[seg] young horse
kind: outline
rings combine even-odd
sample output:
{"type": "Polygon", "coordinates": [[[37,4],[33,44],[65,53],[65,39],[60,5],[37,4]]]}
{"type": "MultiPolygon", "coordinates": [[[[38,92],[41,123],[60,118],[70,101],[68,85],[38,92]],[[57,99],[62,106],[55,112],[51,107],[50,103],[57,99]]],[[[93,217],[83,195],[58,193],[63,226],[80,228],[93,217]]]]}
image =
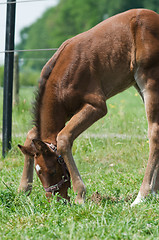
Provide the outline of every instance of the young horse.
{"type": "Polygon", "coordinates": [[[58,161],[59,158],[64,159],[71,177],[74,191],[77,193],[76,202],[83,203],[86,189],[75,163],[71,151],[73,142],[82,132],[107,113],[106,100],[131,86],[135,86],[144,100],[148,123],[149,147],[150,145],[149,158],[148,163],[143,181],[138,195],[133,205],[138,203],[151,192],[156,192],[159,188],[159,174],[158,170],[159,160],[159,15],[153,11],[141,9],[128,11],[109,18],[88,31],[78,35],[64,42],[54,55],[43,68],[41,75],[41,83],[39,96],[36,103],[35,126],[29,133],[24,147],[20,146],[21,150],[26,154],[24,168],[21,182],[19,190],[30,190],[33,176],[33,157],[35,164],[35,168],[46,191],[51,193],[54,188],[64,197],[68,198],[66,189],[70,186],[69,177],[65,166],[65,173],[58,161]],[[65,179],[57,190],[55,185],[63,179],[65,179]],[[65,125],[68,120],[70,121],[65,125]]]}

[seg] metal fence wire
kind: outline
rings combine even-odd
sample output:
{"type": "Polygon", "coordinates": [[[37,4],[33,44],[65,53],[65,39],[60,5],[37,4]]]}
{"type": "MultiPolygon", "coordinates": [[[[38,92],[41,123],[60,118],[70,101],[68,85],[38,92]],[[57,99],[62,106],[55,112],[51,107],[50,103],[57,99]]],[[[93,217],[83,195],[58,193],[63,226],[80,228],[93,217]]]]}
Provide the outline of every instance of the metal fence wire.
{"type": "Polygon", "coordinates": [[[45,48],[47,49],[43,48],[45,49],[28,49],[24,50],[26,49],[22,50],[15,50],[17,49],[13,50],[8,50],[0,51],[0,54],[8,53],[21,52],[33,52],[37,51],[35,52],[42,51],[55,51],[59,48],[45,48]]]}
{"type": "MultiPolygon", "coordinates": [[[[23,52],[32,52],[47,51],[55,51],[59,48],[41,48],[39,49],[22,49],[6,50],[0,51],[0,54],[11,53],[18,52],[16,53],[20,52],[18,53],[23,52]]],[[[26,0],[22,1],[8,1],[0,2],[0,5],[4,5],[15,4],[30,3],[43,2],[50,1],[52,0],[26,0]]]]}
{"type": "Polygon", "coordinates": [[[21,3],[25,3],[29,2],[27,3],[34,2],[38,2],[47,1],[51,1],[49,0],[26,0],[22,1],[18,1],[6,2],[6,1],[4,2],[0,2],[0,5],[4,5],[13,4],[17,3],[17,4],[21,3]]]}

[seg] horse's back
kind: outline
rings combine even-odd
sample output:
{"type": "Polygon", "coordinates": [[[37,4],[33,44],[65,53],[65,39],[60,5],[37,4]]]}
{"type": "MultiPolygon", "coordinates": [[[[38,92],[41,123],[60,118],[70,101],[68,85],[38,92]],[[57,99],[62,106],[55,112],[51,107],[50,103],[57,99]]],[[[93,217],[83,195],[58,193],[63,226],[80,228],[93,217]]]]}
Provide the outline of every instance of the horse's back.
{"type": "Polygon", "coordinates": [[[136,70],[137,66],[144,64],[148,66],[155,63],[154,62],[158,56],[159,50],[159,15],[151,10],[139,9],[134,9],[114,16],[100,23],[91,29],[74,37],[65,43],[65,47],[59,52],[57,60],[50,75],[50,87],[54,85],[56,80],[59,89],[60,95],[64,102],[76,103],[77,102],[71,99],[83,99],[83,96],[86,100],[86,95],[94,94],[98,95],[102,93],[105,99],[106,99],[124,90],[130,86],[135,84],[134,74],[136,70]]]}
{"type": "Polygon", "coordinates": [[[159,65],[159,15],[153,11],[145,9],[133,9],[120,14],[118,14],[104,21],[88,31],[78,36],[83,40],[83,47],[85,50],[85,54],[88,54],[89,59],[89,63],[92,67],[92,68],[97,70],[97,76],[101,79],[103,88],[106,98],[108,98],[132,85],[136,84],[135,81],[134,75],[137,69],[141,68],[147,73],[145,69],[149,69],[159,65]]]}

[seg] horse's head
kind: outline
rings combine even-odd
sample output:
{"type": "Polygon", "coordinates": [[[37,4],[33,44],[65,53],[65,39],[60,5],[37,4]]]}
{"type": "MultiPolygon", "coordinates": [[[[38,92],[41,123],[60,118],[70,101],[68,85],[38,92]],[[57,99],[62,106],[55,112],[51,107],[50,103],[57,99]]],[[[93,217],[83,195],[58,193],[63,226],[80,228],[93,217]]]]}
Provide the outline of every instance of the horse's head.
{"type": "Polygon", "coordinates": [[[34,158],[34,163],[36,172],[46,192],[46,195],[49,199],[53,193],[53,195],[58,192],[60,196],[61,196],[66,199],[69,200],[68,196],[67,191],[70,186],[70,176],[65,163],[62,157],[57,155],[57,151],[56,147],[52,144],[47,143],[40,140],[34,139],[32,142],[31,146],[26,146],[18,145],[18,146],[23,153],[24,154],[30,156],[34,158]]]}

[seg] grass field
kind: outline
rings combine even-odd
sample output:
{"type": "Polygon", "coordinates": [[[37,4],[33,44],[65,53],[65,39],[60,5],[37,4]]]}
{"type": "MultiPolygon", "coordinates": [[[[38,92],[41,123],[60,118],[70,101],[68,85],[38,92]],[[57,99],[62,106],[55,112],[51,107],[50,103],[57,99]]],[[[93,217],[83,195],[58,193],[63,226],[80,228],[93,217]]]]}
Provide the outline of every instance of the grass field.
{"type": "MultiPolygon", "coordinates": [[[[141,185],[147,161],[148,154],[147,124],[144,110],[144,106],[137,92],[132,88],[108,101],[108,115],[96,123],[76,140],[73,147],[73,153],[76,162],[87,188],[86,202],[83,206],[74,204],[75,196],[71,188],[69,193],[71,197],[71,204],[65,204],[62,202],[57,202],[55,197],[49,204],[47,201],[41,183],[35,174],[34,179],[34,185],[32,194],[28,197],[23,194],[18,194],[17,190],[20,180],[22,172],[24,159],[17,147],[18,143],[23,144],[26,136],[27,131],[31,128],[31,116],[30,111],[34,88],[22,88],[20,91],[20,105],[13,108],[13,129],[12,148],[5,159],[0,159],[0,239],[6,239],[27,240],[33,239],[37,240],[50,239],[122,239],[159,239],[159,226],[158,199],[154,197],[150,197],[140,205],[131,208],[130,205],[135,198],[141,185]]],[[[0,89],[0,116],[2,116],[2,89],[0,89]]],[[[0,134],[2,130],[2,119],[0,119],[0,134]]],[[[2,142],[0,138],[0,146],[2,142]]]]}

